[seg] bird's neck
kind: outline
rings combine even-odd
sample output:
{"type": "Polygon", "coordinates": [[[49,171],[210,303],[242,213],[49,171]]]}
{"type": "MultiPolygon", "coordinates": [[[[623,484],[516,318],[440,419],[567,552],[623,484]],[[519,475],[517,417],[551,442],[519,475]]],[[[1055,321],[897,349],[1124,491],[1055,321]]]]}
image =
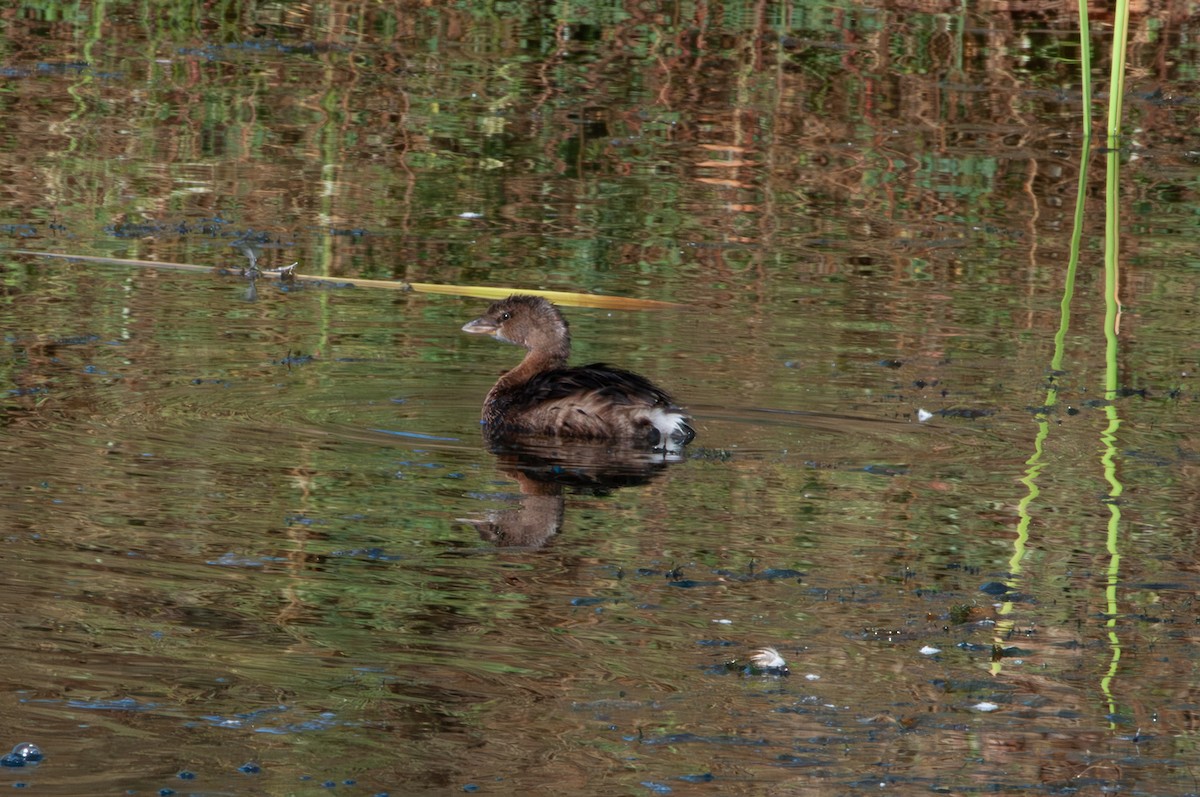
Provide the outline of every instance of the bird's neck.
{"type": "Polygon", "coordinates": [[[566,366],[570,349],[568,345],[534,349],[529,350],[520,364],[503,375],[495,387],[514,387],[527,381],[540,373],[566,366]]]}
{"type": "Polygon", "coordinates": [[[572,351],[570,341],[565,343],[529,349],[520,365],[505,372],[492,389],[493,396],[501,392],[514,389],[541,373],[565,366],[566,360],[572,351]]]}

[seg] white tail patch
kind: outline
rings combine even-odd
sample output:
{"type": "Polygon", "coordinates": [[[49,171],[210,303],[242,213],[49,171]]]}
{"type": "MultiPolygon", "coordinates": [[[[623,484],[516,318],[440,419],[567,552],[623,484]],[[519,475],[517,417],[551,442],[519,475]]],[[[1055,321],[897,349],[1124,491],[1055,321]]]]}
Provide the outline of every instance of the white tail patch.
{"type": "Polygon", "coordinates": [[[687,422],[688,418],[682,412],[655,407],[649,411],[647,418],[659,433],[658,448],[668,451],[675,451],[679,449],[695,435],[687,422]]]}

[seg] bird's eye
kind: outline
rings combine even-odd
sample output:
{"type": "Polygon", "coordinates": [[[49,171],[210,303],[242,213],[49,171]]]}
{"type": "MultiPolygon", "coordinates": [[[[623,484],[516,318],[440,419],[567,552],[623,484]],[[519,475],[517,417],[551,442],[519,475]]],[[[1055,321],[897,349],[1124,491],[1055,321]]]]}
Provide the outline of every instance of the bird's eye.
{"type": "Polygon", "coordinates": [[[506,321],[510,319],[512,314],[508,312],[504,312],[501,316],[501,321],[506,321]]]}

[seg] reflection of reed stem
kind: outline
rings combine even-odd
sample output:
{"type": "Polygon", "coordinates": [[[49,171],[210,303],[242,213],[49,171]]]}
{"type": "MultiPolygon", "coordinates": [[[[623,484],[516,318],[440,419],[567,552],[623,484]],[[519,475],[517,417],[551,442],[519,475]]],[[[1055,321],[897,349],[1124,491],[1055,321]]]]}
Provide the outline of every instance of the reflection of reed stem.
{"type": "Polygon", "coordinates": [[[1104,330],[1106,346],[1105,394],[1108,403],[1105,410],[1109,423],[1101,435],[1103,472],[1109,488],[1106,504],[1109,510],[1105,548],[1109,555],[1106,589],[1107,628],[1111,653],[1109,667],[1098,686],[1109,702],[1109,714],[1115,714],[1117,709],[1111,683],[1118,673],[1122,647],[1117,631],[1120,573],[1119,531],[1121,512],[1118,501],[1124,489],[1117,471],[1117,453],[1116,440],[1121,421],[1115,402],[1118,384],[1118,339],[1120,319],[1119,288],[1119,186],[1121,117],[1129,11],[1127,0],[1118,0],[1115,14],[1110,79],[1110,97],[1107,123],[1105,253],[1105,319],[1104,330]]]}
{"type": "MultiPolygon", "coordinates": [[[[1033,452],[1026,462],[1026,471],[1021,480],[1027,491],[1017,505],[1018,522],[1010,560],[1008,586],[1011,592],[1019,592],[1022,562],[1026,554],[1032,517],[1030,507],[1040,494],[1037,479],[1045,464],[1042,460],[1050,427],[1049,414],[1056,404],[1060,389],[1066,337],[1070,326],[1071,306],[1080,254],[1085,215],[1092,129],[1091,119],[1090,38],[1087,14],[1087,0],[1079,0],[1080,21],[1082,118],[1083,133],[1080,150],[1076,199],[1067,268],[1063,283],[1059,326],[1054,338],[1054,347],[1047,380],[1047,389],[1042,407],[1035,416],[1038,428],[1034,440],[1033,452]]],[[[1008,617],[1014,609],[1012,601],[1005,601],[1000,607],[994,643],[1001,648],[1015,625],[1008,617]]],[[[1003,659],[995,659],[991,666],[992,674],[1000,674],[1003,659]]]]}

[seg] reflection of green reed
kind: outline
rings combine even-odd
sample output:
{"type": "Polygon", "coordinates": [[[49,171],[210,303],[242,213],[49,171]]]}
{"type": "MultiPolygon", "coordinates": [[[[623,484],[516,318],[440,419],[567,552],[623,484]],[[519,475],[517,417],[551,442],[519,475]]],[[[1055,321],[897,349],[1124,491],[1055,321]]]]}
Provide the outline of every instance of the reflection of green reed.
{"type": "MultiPolygon", "coordinates": [[[[1070,311],[1080,253],[1085,210],[1091,125],[1090,118],[1090,80],[1086,76],[1083,85],[1084,123],[1085,133],[1081,143],[1079,160],[1080,164],[1072,232],[1069,248],[1069,256],[1060,308],[1060,323],[1054,338],[1054,346],[1044,403],[1036,414],[1037,430],[1034,440],[1034,452],[1026,462],[1027,470],[1020,481],[1027,487],[1027,492],[1017,505],[1018,519],[1013,555],[1010,559],[1009,570],[1010,576],[1009,587],[1016,592],[1029,537],[1028,531],[1031,520],[1029,507],[1040,494],[1036,479],[1044,466],[1042,458],[1050,427],[1049,414],[1056,405],[1060,389],[1066,337],[1070,324],[1070,311]]],[[[1011,621],[998,623],[997,645],[1002,644],[1002,637],[1012,629],[1011,621]]],[[[1012,613],[1013,607],[1011,600],[1002,604],[999,614],[1003,616],[1012,613]]],[[[1090,58],[1085,44],[1083,61],[1085,72],[1090,58]]],[[[993,664],[993,673],[999,673],[1000,660],[997,656],[993,664]]],[[[1081,36],[1087,42],[1087,23],[1084,19],[1081,36]]]]}
{"type": "Polygon", "coordinates": [[[1117,589],[1120,573],[1118,534],[1121,515],[1118,499],[1124,490],[1116,471],[1116,433],[1121,425],[1116,406],[1118,381],[1117,360],[1120,316],[1119,297],[1119,162],[1121,139],[1120,134],[1129,10],[1127,0],[1118,0],[1115,16],[1110,78],[1110,93],[1106,141],[1105,308],[1104,334],[1106,343],[1105,394],[1108,424],[1101,436],[1103,472],[1109,488],[1106,504],[1109,510],[1106,544],[1110,559],[1107,575],[1106,594],[1107,627],[1112,654],[1109,667],[1100,685],[1109,702],[1109,714],[1115,713],[1116,708],[1111,689],[1111,682],[1117,671],[1121,654],[1120,640],[1116,633],[1118,604],[1117,589]]]}
{"type": "MultiPolygon", "coordinates": [[[[1117,500],[1123,489],[1115,470],[1115,441],[1120,422],[1114,402],[1117,396],[1117,334],[1119,319],[1118,289],[1119,219],[1118,195],[1120,127],[1128,14],[1127,3],[1119,0],[1114,34],[1106,147],[1105,321],[1104,332],[1106,343],[1105,408],[1109,423],[1102,435],[1102,468],[1110,487],[1107,503],[1110,513],[1106,542],[1110,558],[1106,591],[1109,637],[1112,653],[1109,668],[1100,686],[1108,698],[1110,714],[1116,710],[1110,689],[1121,655],[1120,641],[1115,632],[1118,604],[1116,593],[1120,560],[1117,538],[1120,510],[1117,500]]],[[[1013,555],[1010,560],[1010,588],[1016,590],[1026,549],[1030,520],[1029,505],[1040,495],[1036,480],[1043,466],[1042,458],[1049,427],[1048,415],[1057,402],[1076,274],[1080,254],[1086,197],[1088,158],[1092,136],[1090,36],[1086,0],[1080,0],[1082,119],[1083,128],[1079,175],[1068,264],[1064,281],[1059,327],[1056,333],[1045,402],[1036,416],[1038,428],[1034,441],[1034,453],[1027,461],[1027,469],[1022,481],[1028,491],[1018,505],[1018,523],[1013,555]]],[[[1010,621],[999,622],[995,645],[999,647],[1014,624],[1010,621]]],[[[999,609],[1002,616],[1012,613],[1013,605],[1009,600],[999,609]]],[[[1001,668],[998,655],[991,668],[997,674],[1001,668]]]]}

